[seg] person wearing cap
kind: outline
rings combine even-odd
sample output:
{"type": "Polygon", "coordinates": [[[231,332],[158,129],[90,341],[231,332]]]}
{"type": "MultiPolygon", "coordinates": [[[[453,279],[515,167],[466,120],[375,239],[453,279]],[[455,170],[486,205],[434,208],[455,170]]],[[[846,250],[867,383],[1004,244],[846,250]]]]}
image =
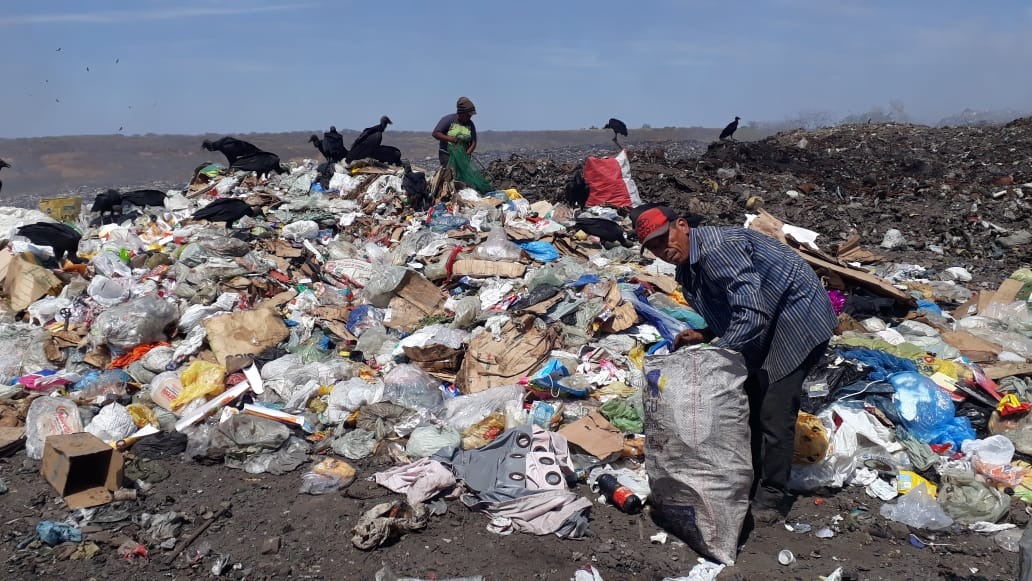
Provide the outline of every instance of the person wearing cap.
{"type": "Polygon", "coordinates": [[[742,353],[750,373],[745,385],[750,404],[754,475],[752,514],[757,521],[773,522],[787,515],[794,498],[787,491],[794,446],[794,435],[803,380],[824,352],[838,322],[827,293],[811,267],[788,246],[760,232],[738,227],[701,227],[702,217],[691,215],[683,216],[667,206],[653,204],[638,206],[630,213],[641,248],[676,266],[676,278],[688,303],[706,320],[710,335],[689,329],[677,337],[674,348],[703,342],[742,353]]]}
{"type": "Polygon", "coordinates": [[[458,143],[460,138],[448,135],[449,129],[456,123],[469,128],[471,137],[466,147],[466,152],[471,155],[477,147],[477,133],[472,118],[476,113],[476,109],[472,101],[466,97],[460,97],[456,104],[456,112],[442,117],[433,130],[432,136],[439,141],[439,160],[442,167],[447,166],[449,159],[448,147],[450,143],[458,143]]]}

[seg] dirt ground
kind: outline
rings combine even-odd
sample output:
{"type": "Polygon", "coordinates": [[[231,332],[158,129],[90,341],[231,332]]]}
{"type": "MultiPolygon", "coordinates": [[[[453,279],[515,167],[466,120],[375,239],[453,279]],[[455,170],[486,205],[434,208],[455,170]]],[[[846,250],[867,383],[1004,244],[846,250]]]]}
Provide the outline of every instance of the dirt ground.
{"type": "MultiPolygon", "coordinates": [[[[364,510],[397,496],[366,479],[385,464],[374,459],[359,464],[359,478],[344,492],[321,496],[297,495],[304,468],[282,476],[251,475],[219,465],[206,466],[177,459],[159,460],[172,474],[138,499],[101,507],[84,530],[84,544],[95,543],[100,549],[91,560],[72,560],[73,543],[50,548],[35,539],[35,526],[42,520],[64,520],[70,512],[40,475],[38,462],[26,459],[23,451],[0,462],[0,476],[11,489],[0,497],[0,576],[7,580],[70,576],[97,579],[139,579],[212,577],[211,569],[221,555],[230,556],[223,578],[372,579],[384,566],[397,575],[430,579],[482,575],[488,580],[525,579],[569,580],[584,565],[593,564],[605,580],[650,579],[686,575],[699,558],[690,548],[672,538],[665,545],[649,541],[659,530],[646,515],[625,515],[609,505],[593,506],[589,537],[576,541],[519,534],[502,537],[486,531],[487,517],[469,511],[457,501],[449,501],[446,515],[432,517],[427,530],[407,535],[388,546],[366,552],[353,548],[350,531],[364,510]],[[231,503],[230,513],[218,519],[174,563],[167,562],[171,551],[161,550],[138,524],[139,514],[175,511],[187,519],[176,539],[183,541],[223,504],[231,503]],[[121,559],[116,548],[129,538],[147,545],[149,558],[121,559]],[[192,563],[196,548],[208,546],[211,552],[192,563]]],[[[876,515],[881,502],[857,489],[798,499],[788,522],[811,524],[810,533],[789,532],[783,525],[761,525],[751,533],[734,568],[726,570],[719,579],[817,579],[842,566],[845,579],[937,579],[964,580],[1014,579],[1017,573],[1017,555],[998,548],[991,537],[967,532],[930,535],[914,530],[929,545],[920,550],[908,542],[909,530],[876,515]],[[843,518],[833,539],[818,539],[813,534],[838,516],[843,518]],[[787,567],[776,562],[781,549],[793,551],[797,562],[787,567]]],[[[1021,502],[1015,500],[1011,520],[1023,526],[1028,519],[1021,502]]],[[[578,491],[592,497],[585,485],[578,491]]]]}

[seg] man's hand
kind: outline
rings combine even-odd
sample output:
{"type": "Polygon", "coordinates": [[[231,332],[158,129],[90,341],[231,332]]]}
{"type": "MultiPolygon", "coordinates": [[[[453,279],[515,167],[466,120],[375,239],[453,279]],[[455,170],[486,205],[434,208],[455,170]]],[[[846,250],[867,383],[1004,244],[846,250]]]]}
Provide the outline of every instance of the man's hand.
{"type": "Polygon", "coordinates": [[[695,345],[704,342],[706,339],[704,335],[698,331],[691,329],[689,329],[682,332],[675,337],[674,346],[675,351],[684,346],[695,345]]]}

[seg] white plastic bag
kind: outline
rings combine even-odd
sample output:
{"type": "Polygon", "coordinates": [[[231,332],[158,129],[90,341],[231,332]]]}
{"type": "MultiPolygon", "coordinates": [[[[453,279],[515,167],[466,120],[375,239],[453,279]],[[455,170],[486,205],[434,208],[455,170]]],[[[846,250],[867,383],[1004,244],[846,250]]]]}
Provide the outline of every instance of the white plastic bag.
{"type": "Polygon", "coordinates": [[[287,225],[282,228],[281,235],[284,239],[293,241],[312,240],[318,236],[319,227],[316,222],[309,220],[302,220],[287,225]]]}
{"type": "Polygon", "coordinates": [[[461,446],[461,435],[454,429],[448,426],[423,426],[415,429],[409,436],[406,451],[410,457],[419,458],[429,457],[442,448],[461,446]]]}
{"type": "Polygon", "coordinates": [[[521,255],[522,251],[517,245],[509,241],[504,229],[500,225],[496,225],[489,233],[487,239],[481,244],[474,249],[473,254],[476,259],[493,261],[512,262],[518,261],[521,255]]]}

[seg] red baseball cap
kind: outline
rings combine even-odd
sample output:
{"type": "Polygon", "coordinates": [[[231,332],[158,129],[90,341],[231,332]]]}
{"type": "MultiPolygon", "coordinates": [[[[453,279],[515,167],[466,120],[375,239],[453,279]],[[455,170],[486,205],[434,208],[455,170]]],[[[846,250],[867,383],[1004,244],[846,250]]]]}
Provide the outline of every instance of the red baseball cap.
{"type": "MultiPolygon", "coordinates": [[[[665,235],[669,231],[670,223],[675,221],[682,216],[670,207],[658,204],[644,204],[631,210],[631,215],[638,240],[641,245],[641,252],[644,253],[645,245],[649,240],[665,235]]],[[[695,227],[703,221],[702,216],[692,215],[685,215],[684,217],[691,227],[695,227]]]]}

